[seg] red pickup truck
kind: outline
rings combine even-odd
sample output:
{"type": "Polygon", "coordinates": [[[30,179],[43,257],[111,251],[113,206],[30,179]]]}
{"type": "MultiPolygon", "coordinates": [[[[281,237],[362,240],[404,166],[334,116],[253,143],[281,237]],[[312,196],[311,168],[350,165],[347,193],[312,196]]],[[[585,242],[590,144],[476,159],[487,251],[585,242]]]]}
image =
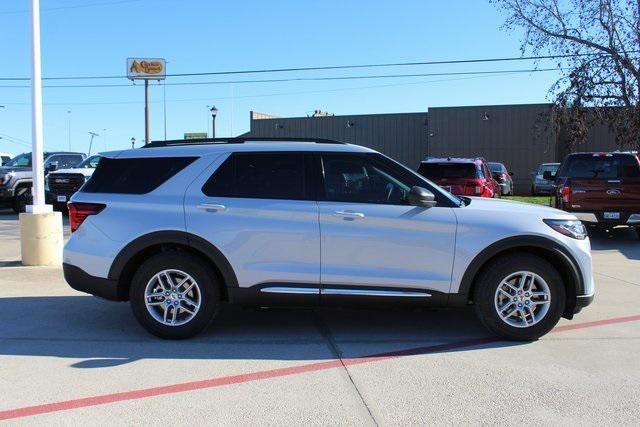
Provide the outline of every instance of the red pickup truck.
{"type": "MultiPolygon", "coordinates": [[[[604,228],[610,228],[621,225],[635,227],[640,238],[640,158],[637,152],[607,152],[605,153],[576,153],[568,155],[562,163],[558,171],[555,175],[555,201],[556,207],[572,213],[586,224],[604,228]]],[[[553,173],[545,173],[545,178],[554,178],[553,173]]]]}

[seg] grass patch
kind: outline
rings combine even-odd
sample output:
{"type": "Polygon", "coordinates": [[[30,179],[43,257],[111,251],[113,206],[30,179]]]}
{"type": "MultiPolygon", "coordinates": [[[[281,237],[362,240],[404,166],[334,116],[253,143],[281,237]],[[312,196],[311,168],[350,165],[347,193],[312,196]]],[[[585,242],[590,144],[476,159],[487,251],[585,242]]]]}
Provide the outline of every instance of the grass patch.
{"type": "Polygon", "coordinates": [[[522,202],[542,205],[549,206],[550,196],[503,196],[504,199],[517,201],[522,202]]]}

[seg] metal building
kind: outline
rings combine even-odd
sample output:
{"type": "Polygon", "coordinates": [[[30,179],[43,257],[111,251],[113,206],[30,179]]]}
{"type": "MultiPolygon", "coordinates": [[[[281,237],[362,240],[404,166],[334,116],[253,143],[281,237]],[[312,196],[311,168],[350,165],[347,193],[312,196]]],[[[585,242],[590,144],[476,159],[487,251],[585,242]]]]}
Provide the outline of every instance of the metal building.
{"type": "MultiPolygon", "coordinates": [[[[540,163],[560,161],[565,154],[559,142],[562,138],[555,134],[550,125],[551,104],[528,104],[520,105],[482,106],[430,108],[428,112],[360,115],[281,118],[261,113],[251,112],[250,131],[245,135],[269,137],[323,137],[373,148],[414,169],[418,167],[421,160],[428,156],[437,157],[484,157],[489,161],[501,161],[514,174],[515,194],[526,194],[530,191],[531,179],[530,174],[540,163]]],[[[586,144],[579,148],[583,151],[615,149],[615,138],[606,125],[593,127],[586,144]]]]}

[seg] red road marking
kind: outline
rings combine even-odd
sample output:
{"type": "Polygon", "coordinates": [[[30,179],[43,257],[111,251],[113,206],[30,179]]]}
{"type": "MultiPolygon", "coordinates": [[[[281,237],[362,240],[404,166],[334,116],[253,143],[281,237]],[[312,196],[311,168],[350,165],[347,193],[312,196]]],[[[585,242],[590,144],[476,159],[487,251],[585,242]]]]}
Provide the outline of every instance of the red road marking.
{"type": "MultiPolygon", "coordinates": [[[[326,370],[346,366],[375,362],[413,355],[430,354],[445,351],[481,345],[501,341],[497,338],[479,338],[449,343],[408,349],[353,358],[314,363],[223,377],[123,392],[76,399],[0,411],[0,420],[6,420],[41,414],[137,399],[209,388],[305,373],[326,370]]],[[[557,327],[550,332],[555,333],[640,320],[640,315],[629,316],[567,325],[557,327]]]]}

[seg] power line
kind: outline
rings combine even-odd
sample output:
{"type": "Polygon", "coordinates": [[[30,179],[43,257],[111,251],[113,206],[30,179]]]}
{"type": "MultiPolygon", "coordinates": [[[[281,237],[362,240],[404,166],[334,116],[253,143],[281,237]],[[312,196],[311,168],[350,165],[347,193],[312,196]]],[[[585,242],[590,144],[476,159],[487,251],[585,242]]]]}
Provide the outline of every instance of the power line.
{"type": "MultiPolygon", "coordinates": [[[[109,6],[122,4],[127,3],[139,2],[143,0],[117,0],[113,1],[93,3],[68,6],[60,6],[54,7],[42,8],[41,11],[46,12],[51,11],[66,10],[71,9],[88,8],[98,6],[109,6]]],[[[24,13],[28,13],[28,10],[14,10],[12,11],[0,11],[0,15],[19,14],[24,13]]]]}
{"type": "MultiPolygon", "coordinates": [[[[557,71],[562,68],[551,68],[537,69],[532,69],[499,70],[481,71],[455,72],[431,73],[398,74],[376,75],[342,76],[328,77],[302,77],[274,79],[240,80],[218,81],[190,82],[172,82],[163,84],[169,86],[204,85],[237,84],[266,83],[292,82],[309,81],[329,81],[352,80],[386,79],[391,78],[434,77],[451,76],[504,74],[512,74],[557,71]]],[[[125,87],[133,87],[136,85],[126,84],[91,84],[87,85],[44,85],[45,88],[102,88],[125,87]]],[[[30,88],[30,85],[0,85],[0,88],[30,88]]]]}
{"type": "MultiPolygon", "coordinates": [[[[498,77],[509,74],[504,74],[499,74],[476,76],[461,77],[445,79],[430,80],[414,82],[394,83],[390,84],[359,86],[342,88],[313,90],[256,94],[250,95],[241,95],[233,97],[228,96],[222,97],[215,97],[216,100],[228,100],[233,98],[238,99],[254,98],[279,96],[339,92],[355,90],[360,90],[415,85],[419,85],[444,82],[468,80],[475,79],[493,77],[498,77]]],[[[140,104],[145,101],[99,101],[97,102],[61,102],[45,103],[45,105],[56,106],[83,105],[117,105],[140,104]]],[[[210,101],[212,97],[204,98],[169,99],[167,102],[183,102],[210,101]]],[[[24,102],[8,102],[7,105],[30,105],[30,103],[24,102]]],[[[150,103],[162,103],[163,101],[150,101],[150,103]]]]}
{"type": "MultiPolygon", "coordinates": [[[[502,62],[539,60],[552,59],[563,59],[575,57],[592,56],[607,56],[606,54],[598,53],[583,53],[581,54],[549,55],[539,56],[515,57],[489,58],[472,59],[405,62],[349,65],[322,66],[310,67],[277,68],[267,69],[241,70],[206,72],[178,73],[166,74],[167,77],[183,77],[250,74],[288,72],[317,71],[374,68],[414,66],[443,65],[502,62]]],[[[43,80],[87,80],[110,79],[122,79],[127,77],[123,75],[107,75],[105,76],[67,76],[43,77],[43,80]]],[[[0,81],[29,81],[30,77],[0,77],[0,81]]]]}

